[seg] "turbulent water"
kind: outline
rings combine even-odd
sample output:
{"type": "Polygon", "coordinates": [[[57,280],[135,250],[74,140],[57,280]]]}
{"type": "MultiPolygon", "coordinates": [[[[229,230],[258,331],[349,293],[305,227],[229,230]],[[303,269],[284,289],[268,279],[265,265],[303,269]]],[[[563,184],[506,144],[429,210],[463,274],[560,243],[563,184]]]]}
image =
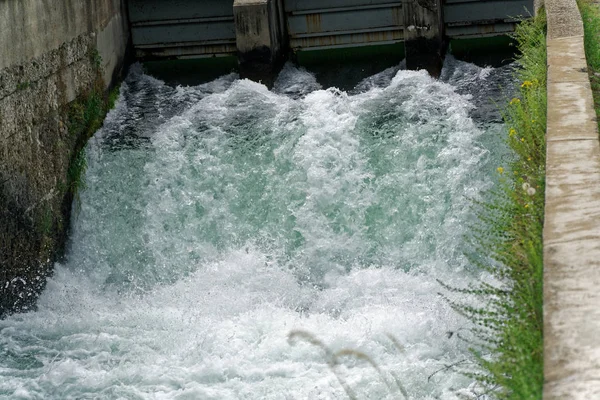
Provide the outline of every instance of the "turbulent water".
{"type": "Polygon", "coordinates": [[[88,163],[85,189],[74,206],[74,219],[67,259],[57,267],[34,311],[0,321],[0,397],[21,399],[348,399],[342,384],[360,399],[393,399],[405,397],[394,380],[398,379],[410,399],[454,399],[475,392],[473,381],[445,366],[469,362],[468,345],[453,334],[470,326],[439,295],[439,281],[460,286],[477,275],[463,255],[467,224],[473,220],[470,202],[493,184],[493,172],[501,154],[498,117],[490,104],[499,100],[498,87],[509,81],[507,69],[484,69],[448,58],[441,81],[432,80],[426,73],[392,68],[366,79],[347,91],[322,87],[312,73],[287,64],[272,90],[232,74],[203,85],[174,88],[134,68],[123,85],[117,105],[87,147],[88,163]],[[376,367],[357,353],[338,357],[334,366],[330,353],[350,349],[369,355],[376,367]]]}

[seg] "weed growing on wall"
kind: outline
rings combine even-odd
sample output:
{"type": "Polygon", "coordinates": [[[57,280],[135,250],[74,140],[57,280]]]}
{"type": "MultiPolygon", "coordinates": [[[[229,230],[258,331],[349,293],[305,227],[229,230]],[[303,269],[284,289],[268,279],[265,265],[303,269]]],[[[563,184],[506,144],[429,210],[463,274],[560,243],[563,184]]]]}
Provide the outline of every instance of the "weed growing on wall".
{"type": "Polygon", "coordinates": [[[546,71],[545,16],[541,13],[537,17],[520,23],[514,35],[520,54],[516,60],[520,67],[516,72],[519,83],[519,95],[510,100],[504,112],[504,118],[507,129],[507,141],[513,157],[507,164],[497,166],[499,184],[486,201],[476,204],[479,220],[473,228],[472,240],[474,247],[472,262],[491,276],[490,283],[481,282],[466,289],[460,289],[444,286],[450,292],[449,301],[456,310],[469,318],[475,325],[470,340],[474,355],[480,367],[479,371],[467,373],[488,388],[488,393],[500,399],[541,399],[543,380],[543,280],[542,235],[544,207],[546,106],[546,71]],[[468,301],[474,297],[484,306],[474,306],[468,301]],[[460,294],[464,300],[458,301],[451,299],[452,294],[460,294]]]}
{"type": "Polygon", "coordinates": [[[67,106],[66,115],[69,134],[77,139],[77,144],[69,165],[67,179],[66,189],[78,206],[79,204],[79,192],[85,188],[85,173],[87,168],[85,144],[88,140],[102,125],[107,112],[114,107],[119,94],[119,86],[114,87],[111,91],[105,93],[101,73],[101,57],[95,49],[90,52],[90,59],[96,71],[96,79],[93,85],[89,90],[67,106]]]}
{"type": "Polygon", "coordinates": [[[85,175],[87,168],[87,161],[85,147],[78,152],[72,160],[69,166],[67,179],[69,183],[68,189],[72,194],[75,201],[76,206],[79,207],[80,205],[80,199],[79,195],[81,190],[85,189],[86,186],[85,175]]]}
{"type": "Polygon", "coordinates": [[[28,81],[24,81],[26,82],[21,82],[18,84],[17,85],[17,91],[20,91],[28,89],[30,86],[31,88],[31,83],[28,81]]]}
{"type": "Polygon", "coordinates": [[[102,58],[99,53],[97,49],[94,48],[90,50],[89,54],[90,60],[93,66],[98,70],[101,68],[102,58]]]}
{"type": "Polygon", "coordinates": [[[107,99],[107,110],[110,110],[114,108],[119,96],[120,92],[120,85],[118,85],[113,88],[113,89],[109,91],[107,99]]]}
{"type": "Polygon", "coordinates": [[[584,43],[590,81],[594,98],[594,107],[600,125],[600,34],[600,9],[598,4],[594,4],[589,0],[579,0],[578,4],[583,21],[584,31],[584,43]]]}
{"type": "Polygon", "coordinates": [[[68,113],[69,131],[72,135],[78,136],[84,134],[88,138],[102,125],[103,119],[106,113],[106,102],[101,91],[94,87],[90,92],[71,103],[68,113]]]}

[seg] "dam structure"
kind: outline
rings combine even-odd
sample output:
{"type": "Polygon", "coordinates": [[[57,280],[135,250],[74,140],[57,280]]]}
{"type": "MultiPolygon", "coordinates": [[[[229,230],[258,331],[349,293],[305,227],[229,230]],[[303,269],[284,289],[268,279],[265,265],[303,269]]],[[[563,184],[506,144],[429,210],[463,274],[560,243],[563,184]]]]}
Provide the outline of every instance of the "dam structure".
{"type": "Polygon", "coordinates": [[[388,49],[399,61],[405,56],[407,69],[426,69],[434,76],[439,76],[448,42],[464,39],[487,38],[512,32],[517,17],[532,14],[533,0],[483,1],[448,0],[442,3],[429,0],[400,1],[386,0],[208,0],[200,2],[189,0],[95,0],[83,3],[72,0],[29,0],[19,1],[0,1],[0,197],[2,201],[0,234],[2,275],[4,284],[0,285],[0,315],[29,308],[42,290],[54,263],[63,254],[67,233],[79,154],[87,138],[74,131],[74,127],[87,118],[84,108],[99,105],[90,101],[91,90],[106,90],[115,84],[129,61],[230,58],[238,62],[240,75],[272,86],[285,60],[304,54],[325,54],[329,51],[342,51],[349,54],[364,48],[388,49]]]}
{"type": "MultiPolygon", "coordinates": [[[[97,398],[236,399],[327,398],[428,399],[484,398],[485,390],[465,374],[447,366],[471,367],[470,344],[460,338],[473,325],[439,296],[440,282],[457,288],[487,277],[465,254],[470,227],[478,218],[470,207],[499,182],[496,170],[510,155],[502,137],[507,133],[496,105],[507,99],[497,88],[514,88],[513,65],[478,66],[446,54],[449,42],[489,39],[511,33],[517,17],[533,13],[533,1],[253,0],[89,0],[0,0],[0,397],[58,399],[97,398]],[[303,55],[352,53],[369,47],[402,54],[406,61],[374,73],[350,74],[335,82],[293,61],[303,55]],[[240,67],[201,84],[177,85],[144,71],[145,61],[207,60],[234,58],[240,67]],[[119,81],[114,108],[95,132],[78,132],[77,127],[119,81]],[[74,168],[83,164],[80,187],[72,192],[74,168]]],[[[564,291],[554,275],[549,275],[547,287],[555,297],[547,314],[548,328],[555,333],[547,354],[547,398],[566,398],[587,388],[595,373],[594,354],[582,357],[578,343],[595,344],[593,328],[582,330],[583,342],[567,341],[583,363],[560,371],[563,347],[555,340],[570,337],[572,328],[561,323],[564,291]],[[592,372],[575,382],[579,367],[592,372]]],[[[588,146],[593,157],[586,170],[553,160],[548,193],[561,195],[564,182],[587,191],[583,177],[592,169],[598,182],[598,132],[586,132],[594,117],[585,117],[585,129],[554,130],[549,153],[577,159],[579,146],[588,146]]],[[[577,82],[587,86],[581,44],[567,35],[550,39],[552,85],[577,73],[577,82]],[[568,58],[577,53],[577,65],[568,58]]],[[[565,271],[576,262],[562,256],[577,238],[559,239],[561,221],[552,218],[545,235],[552,235],[549,271],[573,282],[565,271]]],[[[563,197],[554,197],[552,210],[565,211],[563,197]]],[[[593,293],[596,272],[589,268],[587,288],[593,293]]],[[[553,24],[561,20],[561,10],[553,9],[553,24]]],[[[578,104],[580,91],[565,100],[578,104]]],[[[575,221],[588,223],[583,210],[575,221]]],[[[584,322],[585,312],[572,315],[584,322]]]]}
{"type": "Polygon", "coordinates": [[[301,52],[360,47],[404,44],[408,69],[428,69],[438,75],[447,40],[481,38],[508,34],[513,31],[516,20],[533,14],[533,0],[480,0],[476,1],[450,0],[442,2],[433,0],[411,1],[385,0],[235,0],[208,0],[200,3],[192,0],[179,0],[175,2],[166,2],[159,0],[127,0],[133,45],[136,58],[146,60],[231,56],[238,56],[242,70],[269,72],[271,66],[280,62],[286,51],[301,52]]]}
{"type": "Polygon", "coordinates": [[[115,107],[86,146],[86,186],[80,193],[77,215],[72,220],[66,256],[53,266],[53,272],[33,311],[10,315],[0,321],[0,396],[51,399],[103,398],[251,400],[346,398],[325,350],[312,343],[323,343],[332,353],[351,348],[369,355],[380,366],[381,375],[366,360],[340,356],[334,370],[358,398],[403,399],[399,387],[390,385],[396,374],[411,399],[474,397],[481,390],[469,377],[445,367],[470,357],[469,345],[457,336],[471,325],[439,295],[438,280],[457,287],[478,278],[479,273],[462,254],[468,227],[476,218],[469,205],[498,179],[495,169],[505,155],[500,115],[482,111],[500,99],[496,87],[513,85],[509,67],[482,68],[447,56],[438,81],[424,71],[409,71],[399,64],[336,89],[307,69],[286,62],[271,88],[232,73],[202,84],[174,87],[132,66],[124,81],[115,107]]]}

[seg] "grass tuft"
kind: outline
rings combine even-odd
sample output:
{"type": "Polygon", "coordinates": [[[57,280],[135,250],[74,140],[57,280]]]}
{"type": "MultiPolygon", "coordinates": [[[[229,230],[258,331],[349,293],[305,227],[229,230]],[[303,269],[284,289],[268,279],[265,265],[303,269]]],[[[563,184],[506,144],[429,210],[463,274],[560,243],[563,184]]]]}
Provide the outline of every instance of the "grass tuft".
{"type": "Polygon", "coordinates": [[[86,182],[85,177],[87,169],[87,157],[85,148],[82,148],[72,159],[69,165],[67,177],[69,184],[67,188],[72,195],[76,208],[78,211],[81,205],[80,192],[86,188],[86,182]]]}
{"type": "Polygon", "coordinates": [[[600,9],[598,4],[594,4],[589,0],[578,0],[578,4],[582,17],[584,29],[584,43],[590,81],[594,99],[594,106],[596,113],[600,130],[600,9]]]}
{"type": "MultiPolygon", "coordinates": [[[[358,398],[356,394],[345,379],[338,370],[338,366],[342,364],[344,359],[348,358],[367,363],[374,369],[385,384],[390,393],[400,393],[404,399],[409,399],[409,395],[396,374],[392,373],[392,380],[388,379],[385,373],[375,361],[369,356],[363,352],[352,349],[342,349],[334,352],[320,340],[310,332],[299,330],[295,330],[289,333],[288,338],[289,345],[294,345],[300,342],[305,342],[317,347],[323,351],[325,360],[330,370],[334,375],[343,389],[348,398],[352,400],[357,400],[358,398]]],[[[395,347],[402,351],[402,347],[394,336],[387,334],[395,347]]]]}
{"type": "Polygon", "coordinates": [[[447,297],[452,307],[476,324],[468,339],[472,344],[472,352],[479,366],[478,371],[465,372],[485,387],[487,392],[499,399],[541,399],[543,382],[543,315],[542,311],[543,287],[542,231],[544,211],[546,104],[546,65],[545,15],[541,13],[537,17],[521,22],[514,33],[520,55],[515,59],[519,66],[516,75],[519,82],[518,96],[509,101],[503,114],[507,130],[507,141],[513,158],[506,164],[497,166],[499,184],[486,201],[475,204],[479,220],[472,228],[473,251],[469,257],[473,263],[493,277],[493,284],[483,282],[461,289],[441,285],[451,294],[447,297]],[[470,300],[474,298],[484,306],[473,306],[470,300]],[[452,293],[463,300],[452,300],[452,293]]]}

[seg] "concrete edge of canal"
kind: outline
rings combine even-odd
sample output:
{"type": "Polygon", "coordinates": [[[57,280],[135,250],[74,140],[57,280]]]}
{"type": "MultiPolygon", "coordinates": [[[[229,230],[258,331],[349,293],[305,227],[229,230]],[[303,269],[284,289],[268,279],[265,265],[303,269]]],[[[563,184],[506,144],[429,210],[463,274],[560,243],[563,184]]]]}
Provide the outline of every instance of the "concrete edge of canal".
{"type": "Polygon", "coordinates": [[[585,399],[600,398],[600,295],[600,181],[600,146],[596,119],[584,48],[582,20],[575,0],[545,0],[548,23],[547,49],[548,53],[548,100],[545,217],[543,236],[544,256],[544,399],[585,399]]]}

